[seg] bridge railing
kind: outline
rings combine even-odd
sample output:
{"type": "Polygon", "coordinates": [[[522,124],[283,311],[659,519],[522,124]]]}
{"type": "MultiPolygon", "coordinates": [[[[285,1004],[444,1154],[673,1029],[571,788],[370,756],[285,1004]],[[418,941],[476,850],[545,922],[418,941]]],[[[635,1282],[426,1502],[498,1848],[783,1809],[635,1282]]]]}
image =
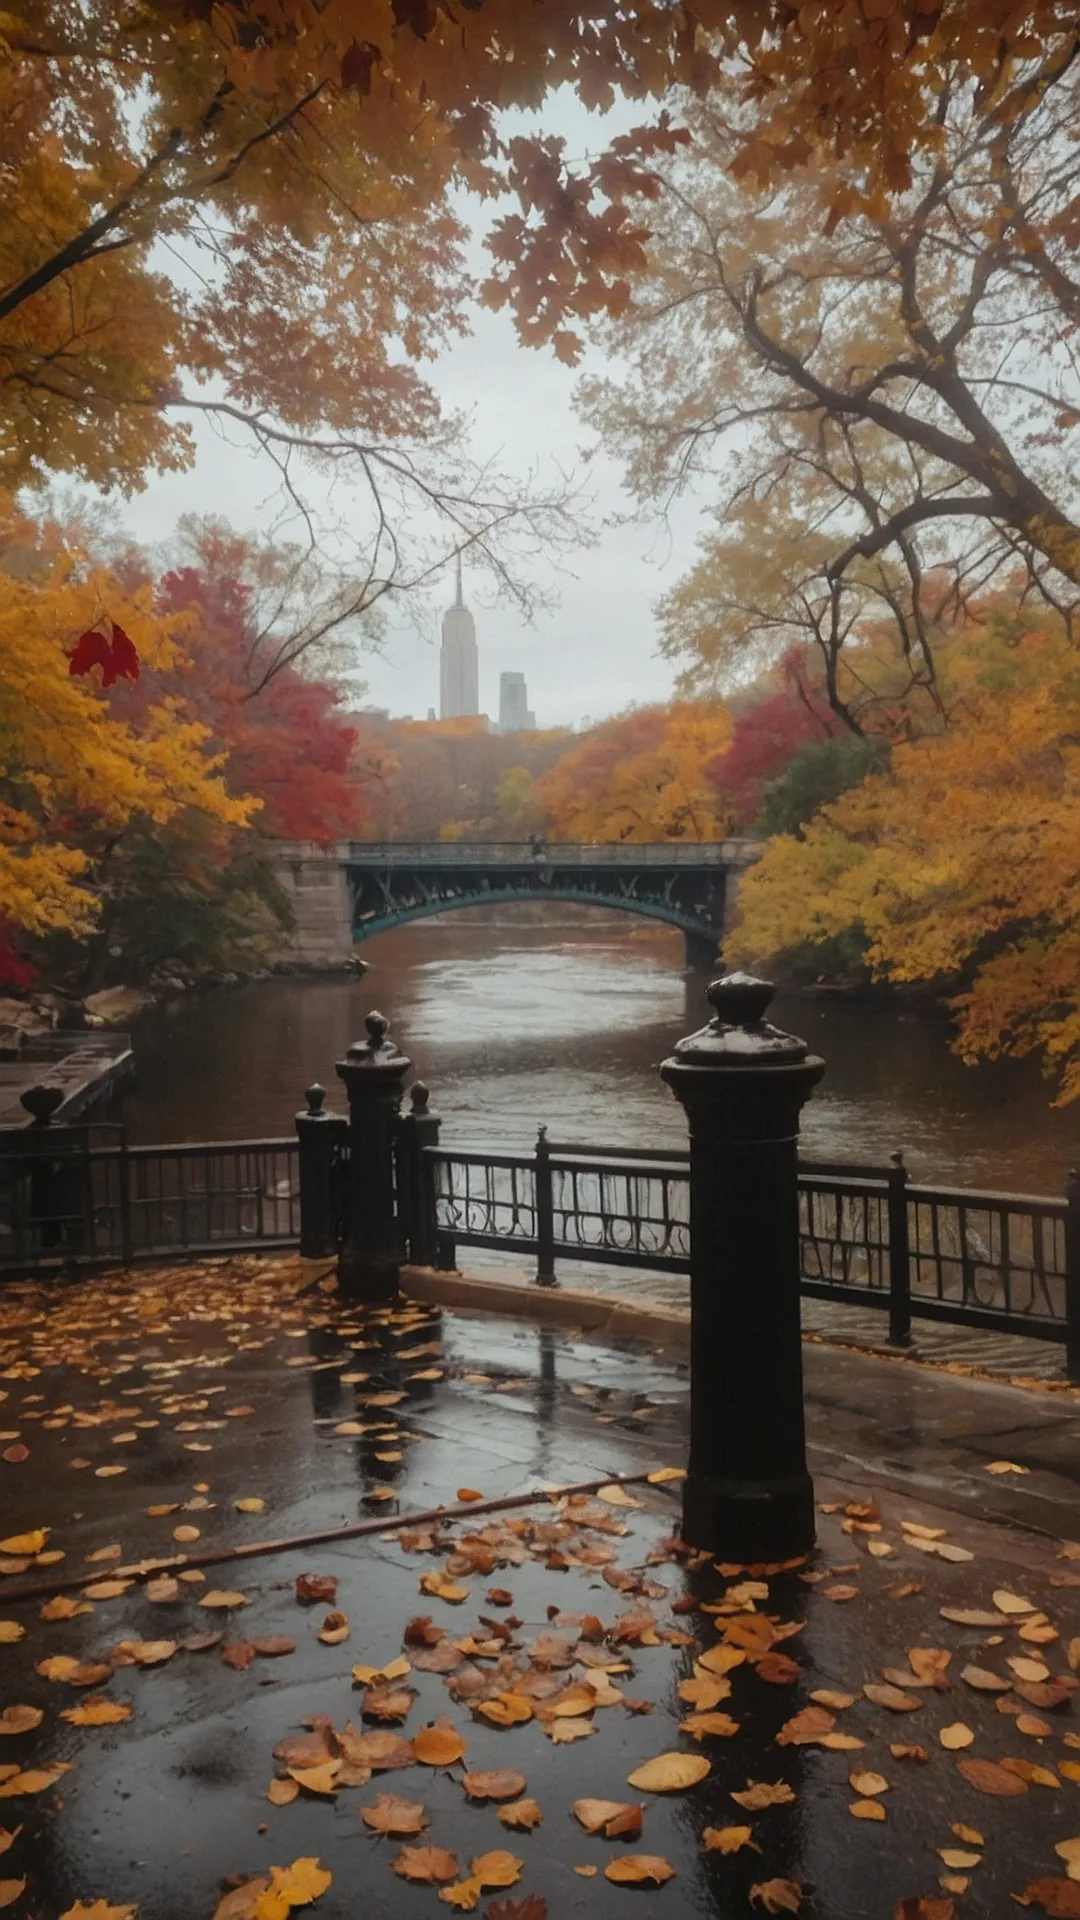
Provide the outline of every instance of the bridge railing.
{"type": "Polygon", "coordinates": [[[710,843],[660,842],[656,843],[464,842],[351,842],[345,855],[348,864],[381,868],[522,866],[536,862],[556,866],[579,867],[585,866],[718,867],[744,863],[761,853],[761,842],[744,839],[710,843]]]}

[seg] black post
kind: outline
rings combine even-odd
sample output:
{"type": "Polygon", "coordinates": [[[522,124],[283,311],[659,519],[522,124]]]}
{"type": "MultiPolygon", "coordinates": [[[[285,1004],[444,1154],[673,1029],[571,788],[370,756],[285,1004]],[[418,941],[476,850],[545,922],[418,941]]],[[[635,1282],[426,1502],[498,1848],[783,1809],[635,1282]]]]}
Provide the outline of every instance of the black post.
{"type": "Polygon", "coordinates": [[[374,1010],[366,1016],[367,1041],[354,1043],[335,1070],[347,1087],[349,1102],[349,1171],[344,1231],[338,1266],[339,1284],[343,1293],[354,1299],[376,1304],[397,1298],[400,1260],[400,1231],[395,1205],[394,1146],[404,1078],[412,1063],[388,1036],[388,1020],[374,1010]]]}
{"type": "Polygon", "coordinates": [[[326,1089],[314,1082],[306,1091],[307,1108],[295,1115],[295,1123],[298,1140],[300,1217],[300,1255],[305,1258],[326,1258],[338,1251],[341,1212],[338,1164],[341,1150],[348,1133],[348,1123],[344,1116],[325,1110],[326,1089]]]}
{"type": "Polygon", "coordinates": [[[809,1055],[806,1043],[769,1025],[763,1018],[774,988],[748,974],[732,973],[706,990],[716,1016],[706,1027],[680,1042],[660,1072],[686,1110],[690,1134],[691,1303],[691,1432],[688,1476],[684,1486],[683,1535],[689,1545],[743,1564],[780,1560],[809,1551],[815,1535],[813,1487],[806,1465],[802,1375],[797,1140],[800,1110],[824,1071],[824,1061],[809,1055]]]}
{"type": "Polygon", "coordinates": [[[1065,1252],[1066,1326],[1066,1345],[1065,1368],[1067,1376],[1073,1380],[1080,1380],[1080,1171],[1073,1169],[1069,1174],[1066,1189],[1065,1252]]]}
{"type": "Polygon", "coordinates": [[[134,1257],[131,1198],[131,1168],[126,1127],[121,1130],[117,1167],[119,1187],[118,1197],[121,1238],[121,1258],[124,1268],[131,1268],[134,1257]]]}
{"type": "Polygon", "coordinates": [[[537,1251],[537,1269],[534,1282],[541,1286],[554,1287],[559,1285],[554,1266],[554,1221],[553,1182],[550,1162],[551,1152],[546,1126],[540,1125],[535,1152],[534,1184],[537,1251]]]}
{"type": "Polygon", "coordinates": [[[901,1151],[890,1154],[887,1202],[889,1302],[889,1343],[896,1346],[905,1347],[911,1346],[910,1263],[907,1187],[909,1177],[901,1151]]]}
{"type": "Polygon", "coordinates": [[[438,1260],[438,1237],[434,1165],[426,1150],[438,1145],[441,1117],[429,1110],[429,1088],[418,1080],[410,1088],[410,1111],[400,1120],[397,1143],[399,1205],[404,1231],[404,1242],[412,1265],[434,1268],[438,1260]]]}

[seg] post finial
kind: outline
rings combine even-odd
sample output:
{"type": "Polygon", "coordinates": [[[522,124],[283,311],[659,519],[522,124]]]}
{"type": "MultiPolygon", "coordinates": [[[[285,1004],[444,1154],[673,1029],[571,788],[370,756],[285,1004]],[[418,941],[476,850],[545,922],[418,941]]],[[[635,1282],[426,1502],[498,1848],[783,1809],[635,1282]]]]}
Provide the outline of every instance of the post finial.
{"type": "Polygon", "coordinates": [[[305,1091],[308,1113],[312,1115],[319,1115],[322,1111],[326,1096],[326,1088],[317,1082],[313,1082],[305,1091]]]}

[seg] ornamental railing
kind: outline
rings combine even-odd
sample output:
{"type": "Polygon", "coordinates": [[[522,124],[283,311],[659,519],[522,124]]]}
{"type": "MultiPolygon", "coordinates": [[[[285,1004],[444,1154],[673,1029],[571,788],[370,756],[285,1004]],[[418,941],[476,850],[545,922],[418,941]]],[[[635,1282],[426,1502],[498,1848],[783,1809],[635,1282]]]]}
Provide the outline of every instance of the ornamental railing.
{"type": "MultiPolygon", "coordinates": [[[[29,1272],[212,1252],[284,1248],[330,1256],[339,1243],[349,1151],[347,1122],[321,1112],[321,1088],[320,1098],[298,1122],[299,1138],[131,1147],[119,1129],[82,1126],[32,1128],[0,1140],[0,1272],[29,1272]]],[[[804,1294],[887,1314],[890,1340],[906,1345],[914,1318],[944,1321],[1064,1343],[1071,1370],[1080,1372],[1080,1183],[1074,1177],[1063,1199],[912,1183],[899,1153],[886,1165],[802,1161],[799,1170],[801,1287],[804,1294]]],[[[543,1128],[533,1151],[455,1149],[439,1141],[439,1123],[419,1086],[398,1128],[394,1195],[403,1254],[419,1265],[453,1268],[461,1247],[494,1249],[527,1259],[539,1285],[558,1285],[558,1267],[586,1264],[686,1275],[690,1266],[689,1157],[685,1150],[606,1147],[551,1141],[543,1128]]]]}
{"type": "MultiPolygon", "coordinates": [[[[799,1171],[801,1287],[808,1296],[879,1310],[888,1315],[890,1340],[901,1345],[910,1341],[912,1318],[944,1321],[1064,1342],[1080,1360],[1080,1187],[1074,1180],[1065,1199],[913,1184],[898,1153],[885,1165],[801,1161],[799,1171]]],[[[554,1283],[557,1263],[588,1263],[687,1274],[690,1265],[689,1156],[684,1150],[600,1148],[550,1141],[543,1131],[533,1154],[425,1147],[431,1225],[418,1228],[435,1247],[438,1265],[454,1266],[458,1247],[494,1248],[535,1257],[538,1284],[554,1283]]]]}

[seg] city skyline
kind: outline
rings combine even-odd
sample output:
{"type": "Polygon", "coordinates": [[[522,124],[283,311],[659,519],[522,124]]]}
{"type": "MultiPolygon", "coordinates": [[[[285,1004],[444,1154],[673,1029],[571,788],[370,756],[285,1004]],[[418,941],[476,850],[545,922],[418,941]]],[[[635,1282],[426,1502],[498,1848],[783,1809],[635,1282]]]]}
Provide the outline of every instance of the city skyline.
{"type": "MultiPolygon", "coordinates": [[[[444,612],[441,625],[439,719],[443,720],[478,717],[492,724],[486,712],[481,712],[479,694],[479,654],[474,616],[464,600],[461,553],[456,556],[455,595],[450,607],[444,612]]],[[[535,714],[529,710],[526,676],[519,668],[500,671],[497,730],[501,732],[533,731],[536,727],[535,714]]],[[[434,708],[428,707],[428,719],[434,718],[434,708]]]]}

